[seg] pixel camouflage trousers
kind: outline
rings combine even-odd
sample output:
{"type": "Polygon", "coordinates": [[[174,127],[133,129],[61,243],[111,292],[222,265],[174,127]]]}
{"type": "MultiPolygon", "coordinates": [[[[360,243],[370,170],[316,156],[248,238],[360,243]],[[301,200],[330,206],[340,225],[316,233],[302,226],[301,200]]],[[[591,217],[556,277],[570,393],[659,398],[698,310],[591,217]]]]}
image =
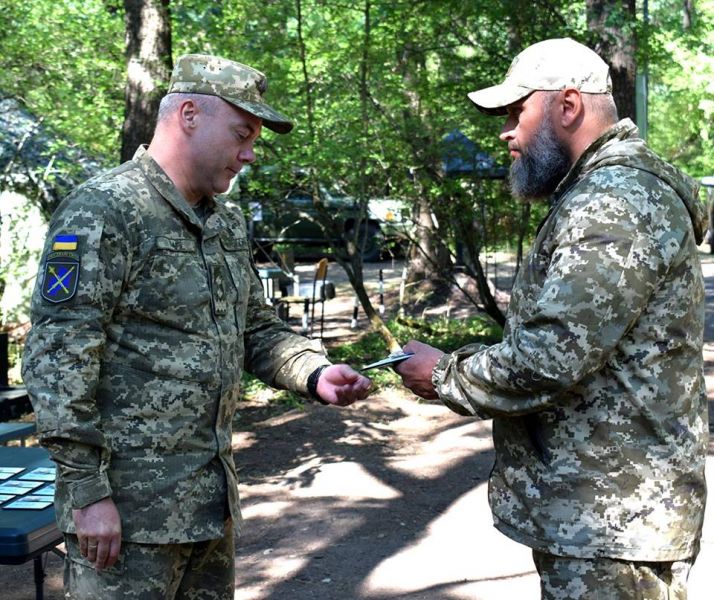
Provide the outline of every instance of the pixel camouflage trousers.
{"type": "Polygon", "coordinates": [[[234,596],[234,539],[233,522],[229,519],[226,523],[224,538],[216,540],[179,544],[141,544],[129,542],[122,542],[119,560],[110,568],[98,571],[80,554],[77,536],[66,534],[65,541],[67,553],[64,576],[65,599],[77,600],[232,600],[234,596]]]}
{"type": "Polygon", "coordinates": [[[542,600],[687,600],[687,581],[694,558],[680,561],[666,562],[635,562],[605,558],[591,559],[581,559],[564,557],[533,551],[534,562],[541,578],[541,588],[542,600]]]}

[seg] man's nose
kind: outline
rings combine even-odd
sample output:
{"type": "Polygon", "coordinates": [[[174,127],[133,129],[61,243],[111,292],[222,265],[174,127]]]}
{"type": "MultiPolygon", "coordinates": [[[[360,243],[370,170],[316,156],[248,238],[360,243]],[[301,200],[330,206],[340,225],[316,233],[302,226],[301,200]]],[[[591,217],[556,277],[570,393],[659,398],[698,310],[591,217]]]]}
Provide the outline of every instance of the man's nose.
{"type": "Polygon", "coordinates": [[[244,149],[239,152],[239,158],[242,162],[250,164],[256,160],[256,156],[254,151],[252,147],[250,148],[244,149]]]}
{"type": "Polygon", "coordinates": [[[499,135],[499,140],[506,142],[514,138],[515,122],[511,117],[508,117],[504,123],[500,134],[499,135]]]}

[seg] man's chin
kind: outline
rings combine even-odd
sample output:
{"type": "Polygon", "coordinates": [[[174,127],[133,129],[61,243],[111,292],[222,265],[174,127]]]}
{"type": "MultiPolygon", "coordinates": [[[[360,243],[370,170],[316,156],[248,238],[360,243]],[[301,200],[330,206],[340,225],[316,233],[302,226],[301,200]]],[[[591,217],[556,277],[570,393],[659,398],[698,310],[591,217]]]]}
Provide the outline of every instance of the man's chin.
{"type": "Polygon", "coordinates": [[[521,201],[530,203],[548,199],[554,190],[539,190],[529,189],[528,187],[519,185],[514,185],[513,182],[509,182],[509,186],[512,196],[521,201]]]}
{"type": "Polygon", "coordinates": [[[233,178],[226,180],[228,181],[217,183],[214,187],[214,194],[221,194],[225,193],[230,189],[233,178]]]}
{"type": "Polygon", "coordinates": [[[554,178],[547,180],[538,178],[535,174],[534,170],[525,168],[520,162],[522,159],[512,162],[509,178],[509,187],[512,195],[517,199],[528,202],[533,202],[541,200],[547,200],[555,190],[560,177],[554,178]]]}

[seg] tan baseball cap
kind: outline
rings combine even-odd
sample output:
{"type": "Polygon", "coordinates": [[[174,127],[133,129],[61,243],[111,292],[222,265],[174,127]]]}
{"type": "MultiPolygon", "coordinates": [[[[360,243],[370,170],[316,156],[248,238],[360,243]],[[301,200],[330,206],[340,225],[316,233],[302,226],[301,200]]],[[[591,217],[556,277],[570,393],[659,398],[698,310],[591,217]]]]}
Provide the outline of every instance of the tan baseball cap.
{"type": "Polygon", "coordinates": [[[539,42],[528,47],[515,57],[510,66],[503,83],[469,93],[468,97],[483,113],[494,115],[506,115],[506,107],[537,90],[557,91],[569,87],[576,88],[585,93],[611,93],[612,86],[608,65],[591,49],[569,38],[558,38],[539,42]]]}
{"type": "Polygon", "coordinates": [[[267,79],[264,74],[248,66],[216,56],[196,54],[189,54],[178,57],[171,76],[168,93],[193,93],[214,95],[262,119],[264,125],[277,133],[286,134],[293,128],[293,124],[287,117],[264,102],[262,96],[267,88],[267,79]]]}

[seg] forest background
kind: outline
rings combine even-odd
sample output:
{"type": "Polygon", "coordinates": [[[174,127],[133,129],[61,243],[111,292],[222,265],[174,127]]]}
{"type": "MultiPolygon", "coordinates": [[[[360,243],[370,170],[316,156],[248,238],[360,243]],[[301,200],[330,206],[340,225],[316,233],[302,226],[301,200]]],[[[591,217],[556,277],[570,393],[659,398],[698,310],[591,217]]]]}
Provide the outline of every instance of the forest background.
{"type": "MultiPolygon", "coordinates": [[[[2,197],[0,329],[11,330],[27,320],[27,305],[42,241],[37,233],[67,191],[86,177],[129,158],[139,144],[149,142],[157,107],[176,57],[188,52],[213,53],[251,65],[269,75],[268,102],[297,121],[292,134],[278,137],[267,130],[259,141],[258,161],[290,173],[297,167],[307,172],[315,187],[324,182],[356,199],[365,212],[370,198],[399,198],[408,207],[411,223],[408,278],[413,308],[440,302],[453,290],[456,252],[478,291],[473,303],[500,323],[504,319],[486,279],[483,261],[486,250],[509,249],[518,259],[547,206],[524,204],[511,199],[505,182],[473,171],[456,177],[444,170],[444,140],[453,132],[463,133],[499,165],[509,164],[505,146],[497,139],[503,120],[480,114],[466,98],[467,92],[501,81],[514,55],[533,42],[552,37],[572,37],[596,49],[611,66],[620,116],[633,118],[653,149],[696,179],[714,175],[714,0],[463,1],[459,0],[182,0],[34,0],[30,2],[0,1],[0,190],[2,197]]],[[[390,335],[364,293],[358,235],[332,254],[343,265],[375,328],[389,341],[390,335]]],[[[320,220],[326,231],[335,226],[326,210],[320,220]]]]}

